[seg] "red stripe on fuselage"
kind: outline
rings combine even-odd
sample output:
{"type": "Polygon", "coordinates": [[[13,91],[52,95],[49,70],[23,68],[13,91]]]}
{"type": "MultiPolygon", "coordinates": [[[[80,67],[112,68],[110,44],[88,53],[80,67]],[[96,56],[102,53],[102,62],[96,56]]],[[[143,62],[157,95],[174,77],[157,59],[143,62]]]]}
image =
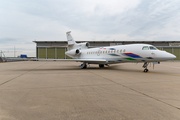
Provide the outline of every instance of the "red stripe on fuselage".
{"type": "Polygon", "coordinates": [[[140,56],[138,55],[131,53],[123,53],[126,55],[133,55],[140,56]]]}

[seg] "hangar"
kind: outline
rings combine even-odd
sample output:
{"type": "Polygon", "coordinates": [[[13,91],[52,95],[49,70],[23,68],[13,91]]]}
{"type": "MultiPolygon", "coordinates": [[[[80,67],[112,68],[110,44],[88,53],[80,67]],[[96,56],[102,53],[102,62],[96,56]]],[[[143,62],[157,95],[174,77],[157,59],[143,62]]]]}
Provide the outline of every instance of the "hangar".
{"type": "MultiPolygon", "coordinates": [[[[146,44],[150,44],[156,46],[158,49],[166,51],[175,55],[176,55],[177,58],[174,60],[180,60],[180,41],[76,41],[77,43],[86,42],[90,43],[90,46],[96,47],[105,46],[123,45],[130,44],[139,44],[143,43],[146,44]]],[[[65,55],[66,50],[67,51],[66,47],[57,47],[61,45],[63,45],[62,46],[67,44],[67,41],[32,41],[36,43],[36,58],[41,59],[71,59],[71,58],[65,55]],[[58,46],[53,48],[48,48],[52,46],[58,46]]]]}

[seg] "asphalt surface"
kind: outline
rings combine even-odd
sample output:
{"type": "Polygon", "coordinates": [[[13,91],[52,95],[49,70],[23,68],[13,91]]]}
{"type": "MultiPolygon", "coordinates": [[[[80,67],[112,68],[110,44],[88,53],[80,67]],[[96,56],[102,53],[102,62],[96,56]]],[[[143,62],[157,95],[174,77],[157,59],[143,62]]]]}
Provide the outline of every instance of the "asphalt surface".
{"type": "Polygon", "coordinates": [[[143,73],[142,63],[137,64],[135,63],[125,63],[113,65],[100,69],[95,65],[88,66],[88,69],[81,69],[78,67],[81,63],[71,62],[57,62],[24,61],[20,62],[16,62],[0,63],[0,120],[180,120],[180,62],[163,62],[159,65],[156,65],[154,70],[152,65],[148,67],[150,71],[149,73],[143,73]]]}

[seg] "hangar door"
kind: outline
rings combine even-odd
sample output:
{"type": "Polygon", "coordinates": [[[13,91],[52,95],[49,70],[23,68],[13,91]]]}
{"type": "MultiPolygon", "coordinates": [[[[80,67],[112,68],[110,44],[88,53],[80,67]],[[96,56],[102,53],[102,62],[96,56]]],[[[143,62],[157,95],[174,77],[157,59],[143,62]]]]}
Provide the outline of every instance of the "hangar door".
{"type": "Polygon", "coordinates": [[[71,59],[71,58],[65,55],[66,48],[51,48],[41,47],[43,48],[40,47],[38,48],[37,49],[37,58],[44,59],[71,59]]]}
{"type": "Polygon", "coordinates": [[[55,48],[47,48],[47,59],[55,59],[55,48]]]}
{"type": "Polygon", "coordinates": [[[180,60],[180,48],[173,48],[173,53],[176,57],[175,61],[176,60],[180,60]]]}
{"type": "Polygon", "coordinates": [[[172,53],[172,48],[163,48],[163,50],[167,52],[172,53]]]}
{"type": "Polygon", "coordinates": [[[57,59],[65,59],[65,48],[56,48],[57,52],[57,59]]]}
{"type": "Polygon", "coordinates": [[[46,57],[46,48],[37,48],[37,58],[45,59],[46,57]]]}
{"type": "Polygon", "coordinates": [[[175,55],[176,57],[175,61],[176,60],[180,60],[180,48],[163,48],[163,50],[164,50],[175,55]]]}

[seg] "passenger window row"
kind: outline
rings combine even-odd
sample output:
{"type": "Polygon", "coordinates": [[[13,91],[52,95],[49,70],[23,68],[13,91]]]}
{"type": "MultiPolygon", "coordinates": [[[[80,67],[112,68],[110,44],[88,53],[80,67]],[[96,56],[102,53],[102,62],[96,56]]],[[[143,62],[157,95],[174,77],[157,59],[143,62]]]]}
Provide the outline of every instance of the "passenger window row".
{"type": "Polygon", "coordinates": [[[87,54],[104,54],[117,53],[123,53],[127,50],[123,49],[125,50],[110,50],[106,51],[108,50],[99,51],[87,52],[87,54]]]}

